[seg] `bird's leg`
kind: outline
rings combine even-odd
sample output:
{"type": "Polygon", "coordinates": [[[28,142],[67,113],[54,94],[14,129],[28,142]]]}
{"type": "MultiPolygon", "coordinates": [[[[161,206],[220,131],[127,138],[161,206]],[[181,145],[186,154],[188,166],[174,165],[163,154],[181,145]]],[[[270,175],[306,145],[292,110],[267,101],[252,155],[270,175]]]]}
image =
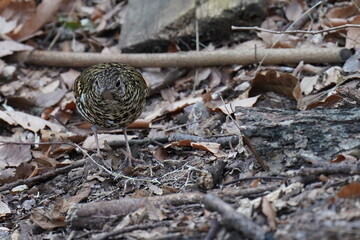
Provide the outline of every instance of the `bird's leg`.
{"type": "Polygon", "coordinates": [[[94,134],[94,137],[97,149],[97,155],[100,156],[101,156],[99,143],[98,138],[97,131],[97,127],[94,125],[93,124],[91,128],[94,134]]]}
{"type": "Polygon", "coordinates": [[[143,161],[137,159],[132,156],[131,150],[129,144],[127,133],[127,128],[125,128],[127,127],[123,128],[123,133],[124,137],[127,150],[126,156],[126,160],[128,160],[128,166],[132,166],[132,161],[141,162],[143,161]]]}

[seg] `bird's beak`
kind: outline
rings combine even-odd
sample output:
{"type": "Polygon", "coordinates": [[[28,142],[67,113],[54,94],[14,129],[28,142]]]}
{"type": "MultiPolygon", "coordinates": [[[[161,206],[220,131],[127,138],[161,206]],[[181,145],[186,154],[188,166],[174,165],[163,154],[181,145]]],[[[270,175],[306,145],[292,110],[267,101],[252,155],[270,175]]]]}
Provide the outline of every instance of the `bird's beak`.
{"type": "Polygon", "coordinates": [[[103,98],[104,99],[111,99],[112,97],[110,90],[106,88],[102,88],[101,90],[100,88],[100,94],[103,98]]]}

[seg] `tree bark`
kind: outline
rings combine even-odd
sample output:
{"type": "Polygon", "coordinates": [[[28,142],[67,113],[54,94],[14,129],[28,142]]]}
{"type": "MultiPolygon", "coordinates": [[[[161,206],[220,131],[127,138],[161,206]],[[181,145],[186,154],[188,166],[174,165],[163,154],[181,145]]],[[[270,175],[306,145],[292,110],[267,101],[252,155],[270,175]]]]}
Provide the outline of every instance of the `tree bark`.
{"type": "Polygon", "coordinates": [[[291,166],[300,167],[308,163],[317,164],[328,162],[339,154],[344,153],[350,153],[360,148],[360,108],[344,109],[316,109],[304,111],[274,109],[272,108],[253,108],[249,109],[241,108],[235,114],[237,120],[242,128],[244,134],[251,139],[252,144],[254,145],[261,155],[265,157],[265,161],[272,171],[283,169],[284,165],[289,167],[291,166]]]}

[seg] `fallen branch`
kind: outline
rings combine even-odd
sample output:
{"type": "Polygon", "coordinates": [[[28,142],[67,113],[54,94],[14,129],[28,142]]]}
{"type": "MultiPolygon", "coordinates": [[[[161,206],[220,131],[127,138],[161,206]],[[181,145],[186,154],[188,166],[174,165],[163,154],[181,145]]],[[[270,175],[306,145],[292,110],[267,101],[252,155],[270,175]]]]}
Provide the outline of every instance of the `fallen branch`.
{"type": "Polygon", "coordinates": [[[263,185],[253,188],[244,189],[230,188],[225,188],[221,190],[215,190],[214,193],[217,193],[219,196],[224,197],[240,197],[238,196],[245,197],[252,197],[257,196],[261,194],[265,194],[266,192],[275,190],[280,187],[281,183],[275,183],[273,184],[263,185]]]}
{"type": "Polygon", "coordinates": [[[309,168],[302,168],[299,170],[298,175],[303,176],[317,176],[322,174],[327,175],[339,174],[352,175],[359,175],[360,173],[360,163],[358,164],[339,164],[333,163],[335,164],[330,164],[323,166],[309,168]]]}
{"type": "Polygon", "coordinates": [[[159,205],[169,204],[174,205],[182,205],[202,202],[204,194],[197,192],[192,193],[176,194],[144,198],[124,198],[119,200],[95,202],[74,205],[69,211],[67,217],[67,222],[72,228],[83,229],[81,228],[97,229],[101,228],[108,222],[111,217],[117,218],[122,217],[142,207],[144,207],[148,204],[159,205]]]}
{"type": "Polygon", "coordinates": [[[260,49],[238,50],[199,52],[162,53],[154,54],[111,54],[89,53],[65,52],[46,51],[18,52],[8,57],[8,60],[15,62],[20,62],[37,65],[63,67],[85,67],[104,62],[123,62],[138,67],[196,67],[239,64],[244,65],[257,63],[265,57],[264,64],[297,64],[302,61],[306,63],[333,63],[344,62],[347,58],[351,56],[351,51],[343,48],[304,48],[300,49],[260,49]]]}
{"type": "Polygon", "coordinates": [[[43,181],[56,176],[60,174],[66,173],[72,169],[83,166],[87,160],[83,159],[72,164],[61,168],[58,168],[52,171],[47,172],[43,174],[27,179],[20,179],[14,182],[6,184],[0,187],[0,192],[13,188],[20,185],[26,185],[29,187],[33,186],[39,182],[43,182],[43,181]]]}
{"type": "MultiPolygon", "coordinates": [[[[118,200],[83,203],[74,205],[69,211],[67,215],[66,221],[72,228],[79,229],[87,228],[92,229],[99,229],[109,222],[111,218],[121,218],[141,207],[145,207],[149,204],[157,206],[167,204],[175,206],[198,203],[202,203],[205,195],[200,192],[193,192],[191,193],[180,193],[161,196],[142,198],[125,198],[118,200]]],[[[231,191],[229,188],[221,190],[213,190],[213,193],[225,197],[241,196],[245,197],[262,194],[268,191],[276,190],[281,184],[269,184],[271,185],[257,187],[248,189],[243,189],[239,190],[231,188],[231,191]]]]}
{"type": "Polygon", "coordinates": [[[263,228],[242,214],[238,212],[230,205],[214,195],[210,194],[207,194],[204,199],[204,203],[206,208],[212,211],[215,211],[221,214],[222,218],[221,224],[227,229],[234,230],[242,234],[246,239],[262,240],[266,239],[266,232],[262,229],[263,228]]]}
{"type": "Polygon", "coordinates": [[[179,141],[184,140],[189,140],[193,142],[212,142],[220,144],[222,147],[226,147],[235,146],[239,143],[239,137],[240,136],[236,135],[223,136],[206,138],[194,135],[185,134],[179,133],[174,133],[169,136],[169,142],[179,141]]]}
{"type": "MultiPolygon", "coordinates": [[[[133,139],[129,140],[129,144],[131,145],[135,144],[140,145],[144,145],[154,143],[161,143],[163,144],[175,141],[188,140],[192,141],[193,142],[211,142],[220,144],[222,147],[227,148],[237,145],[239,142],[239,136],[235,135],[212,137],[207,138],[194,135],[178,133],[174,133],[166,137],[150,139],[152,138],[137,139],[133,139]]],[[[107,144],[112,147],[118,147],[123,146],[125,145],[125,141],[111,141],[107,144]]]]}

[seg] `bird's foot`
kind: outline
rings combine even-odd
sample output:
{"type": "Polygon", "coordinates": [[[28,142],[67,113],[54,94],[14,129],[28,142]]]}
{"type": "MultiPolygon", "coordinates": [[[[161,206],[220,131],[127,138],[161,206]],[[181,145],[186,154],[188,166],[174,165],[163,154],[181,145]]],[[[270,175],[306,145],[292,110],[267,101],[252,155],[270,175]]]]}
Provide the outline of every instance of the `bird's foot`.
{"type": "Polygon", "coordinates": [[[130,152],[123,150],[125,157],[125,161],[123,162],[127,163],[128,168],[129,167],[133,167],[133,162],[141,163],[145,162],[144,161],[133,157],[131,152],[130,152]]]}

